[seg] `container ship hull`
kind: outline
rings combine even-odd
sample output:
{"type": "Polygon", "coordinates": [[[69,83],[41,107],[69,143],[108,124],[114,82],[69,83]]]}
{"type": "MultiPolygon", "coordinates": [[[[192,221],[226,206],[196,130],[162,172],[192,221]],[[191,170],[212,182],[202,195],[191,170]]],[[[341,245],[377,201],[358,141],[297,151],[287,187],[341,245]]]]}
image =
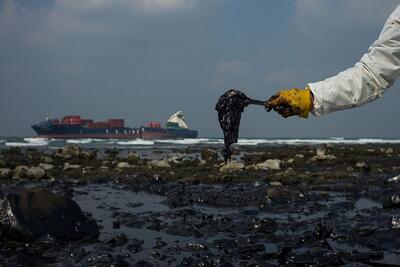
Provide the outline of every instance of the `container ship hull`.
{"type": "Polygon", "coordinates": [[[61,121],[57,120],[47,120],[31,126],[36,133],[38,137],[43,138],[66,139],[81,139],[85,138],[102,139],[135,139],[139,138],[144,139],[164,139],[187,138],[197,138],[198,132],[194,130],[175,128],[163,128],[158,124],[151,123],[149,127],[143,126],[139,128],[135,128],[125,127],[123,120],[121,119],[108,120],[107,122],[93,122],[93,120],[83,120],[78,116],[66,116],[61,121]]]}
{"type": "Polygon", "coordinates": [[[145,139],[164,139],[185,138],[197,138],[198,134],[197,131],[185,129],[181,129],[177,130],[173,129],[157,128],[146,127],[142,127],[140,130],[140,138],[145,139]]]}

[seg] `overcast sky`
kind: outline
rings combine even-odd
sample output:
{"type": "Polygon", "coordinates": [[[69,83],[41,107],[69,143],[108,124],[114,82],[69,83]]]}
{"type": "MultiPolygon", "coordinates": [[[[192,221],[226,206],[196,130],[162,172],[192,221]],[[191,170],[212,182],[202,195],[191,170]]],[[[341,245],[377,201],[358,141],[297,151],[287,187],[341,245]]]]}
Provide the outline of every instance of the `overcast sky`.
{"type": "MultiPolygon", "coordinates": [[[[200,136],[222,136],[214,109],[218,96],[231,87],[239,88],[251,97],[264,100],[281,88],[299,87],[332,76],[354,64],[378,36],[386,19],[400,2],[392,0],[297,0],[290,1],[238,0],[0,0],[0,135],[34,135],[29,125],[45,119],[47,113],[52,119],[68,114],[77,114],[98,120],[119,117],[124,118],[129,126],[139,126],[150,120],[166,121],[171,113],[182,109],[189,126],[200,131],[200,136]]],[[[381,99],[360,108],[333,113],[319,118],[311,116],[308,120],[295,118],[285,119],[274,113],[266,113],[261,107],[248,107],[242,118],[241,137],[400,137],[400,82],[397,82],[381,99]]]]}

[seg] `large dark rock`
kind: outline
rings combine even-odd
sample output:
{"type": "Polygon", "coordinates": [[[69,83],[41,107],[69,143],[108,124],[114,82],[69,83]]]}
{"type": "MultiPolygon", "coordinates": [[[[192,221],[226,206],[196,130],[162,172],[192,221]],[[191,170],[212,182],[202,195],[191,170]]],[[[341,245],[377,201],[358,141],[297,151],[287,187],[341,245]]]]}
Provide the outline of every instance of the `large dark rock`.
{"type": "Polygon", "coordinates": [[[64,196],[56,194],[44,189],[36,188],[31,189],[21,189],[17,191],[4,194],[0,199],[0,229],[3,235],[13,239],[22,240],[34,240],[47,234],[55,238],[66,240],[77,240],[85,237],[92,238],[96,238],[99,234],[99,229],[96,222],[86,217],[76,202],[64,196]]]}

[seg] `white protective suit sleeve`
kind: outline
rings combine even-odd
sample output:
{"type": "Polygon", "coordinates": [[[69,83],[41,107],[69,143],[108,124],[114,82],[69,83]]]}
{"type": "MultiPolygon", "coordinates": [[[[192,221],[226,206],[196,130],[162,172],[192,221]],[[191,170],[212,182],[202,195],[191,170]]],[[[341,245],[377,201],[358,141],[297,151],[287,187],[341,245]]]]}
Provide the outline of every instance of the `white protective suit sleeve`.
{"type": "Polygon", "coordinates": [[[329,78],[323,81],[307,84],[314,96],[314,108],[312,112],[315,116],[320,116],[328,113],[334,111],[356,107],[381,97],[386,89],[392,86],[400,72],[400,4],[387,20],[379,37],[370,47],[367,53],[363,55],[360,61],[350,68],[340,73],[336,76],[329,78]]]}

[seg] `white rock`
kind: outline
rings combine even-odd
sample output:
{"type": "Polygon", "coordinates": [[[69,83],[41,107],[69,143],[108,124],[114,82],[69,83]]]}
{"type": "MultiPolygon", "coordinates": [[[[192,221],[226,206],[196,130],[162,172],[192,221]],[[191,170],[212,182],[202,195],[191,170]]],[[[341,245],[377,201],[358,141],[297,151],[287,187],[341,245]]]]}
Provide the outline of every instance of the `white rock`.
{"type": "Polygon", "coordinates": [[[29,169],[29,167],[27,166],[23,166],[23,165],[21,166],[17,166],[13,171],[13,178],[25,178],[29,169]]]}
{"type": "Polygon", "coordinates": [[[44,177],[45,176],[45,172],[42,168],[36,167],[32,167],[28,169],[27,175],[28,177],[36,179],[40,179],[44,177]]]}
{"type": "Polygon", "coordinates": [[[46,163],[40,163],[38,167],[46,171],[50,170],[54,168],[54,165],[46,163]]]}
{"type": "Polygon", "coordinates": [[[171,167],[170,163],[166,160],[153,160],[149,162],[148,161],[148,165],[151,167],[158,168],[169,168],[171,167]]]}
{"type": "Polygon", "coordinates": [[[81,169],[81,166],[76,164],[77,165],[68,164],[70,163],[65,163],[63,170],[64,171],[72,170],[76,170],[81,169]]]}
{"type": "Polygon", "coordinates": [[[50,157],[48,156],[44,156],[41,158],[41,162],[42,161],[45,163],[52,163],[53,161],[54,160],[50,157]]]}
{"type": "Polygon", "coordinates": [[[304,158],[304,155],[302,154],[296,154],[295,157],[300,158],[304,158]]]}
{"type": "Polygon", "coordinates": [[[228,163],[223,165],[219,170],[221,172],[227,173],[232,172],[243,170],[245,167],[245,165],[241,162],[234,160],[230,161],[228,163]]]}
{"type": "Polygon", "coordinates": [[[320,154],[318,155],[317,155],[309,159],[311,160],[308,161],[312,162],[319,161],[332,160],[336,159],[336,156],[329,154],[320,154]]]}
{"type": "Polygon", "coordinates": [[[327,150],[327,146],[324,144],[320,145],[319,144],[316,148],[316,155],[318,156],[322,156],[326,154],[327,150]]]}
{"type": "Polygon", "coordinates": [[[213,162],[218,160],[218,152],[216,150],[210,149],[203,149],[201,152],[201,159],[206,161],[207,162],[213,162]]]}
{"type": "Polygon", "coordinates": [[[292,158],[291,158],[287,160],[287,163],[291,164],[294,163],[294,159],[292,158]]]}
{"type": "Polygon", "coordinates": [[[122,169],[132,168],[131,167],[131,165],[127,162],[119,162],[116,167],[122,169]]]}
{"type": "Polygon", "coordinates": [[[349,167],[346,168],[347,171],[352,172],[354,171],[354,168],[349,166],[349,167]]]}
{"type": "Polygon", "coordinates": [[[357,162],[355,166],[358,168],[362,168],[367,167],[367,164],[363,161],[359,161],[361,162],[357,162]]]}
{"type": "Polygon", "coordinates": [[[388,179],[387,182],[392,183],[396,183],[400,181],[400,175],[396,175],[398,176],[395,176],[391,178],[388,179]]]}
{"type": "Polygon", "coordinates": [[[78,157],[80,153],[80,147],[75,144],[67,144],[62,150],[62,154],[67,157],[72,156],[78,157]]]}
{"type": "Polygon", "coordinates": [[[274,186],[282,186],[282,183],[277,181],[274,181],[269,183],[271,184],[269,185],[274,186]]]}
{"type": "Polygon", "coordinates": [[[256,164],[257,169],[266,170],[279,170],[281,169],[281,165],[282,161],[278,159],[269,159],[264,162],[256,164]]]}
{"type": "Polygon", "coordinates": [[[180,153],[176,153],[169,155],[169,157],[167,162],[172,162],[178,164],[182,163],[184,158],[184,155],[180,153]]]}

